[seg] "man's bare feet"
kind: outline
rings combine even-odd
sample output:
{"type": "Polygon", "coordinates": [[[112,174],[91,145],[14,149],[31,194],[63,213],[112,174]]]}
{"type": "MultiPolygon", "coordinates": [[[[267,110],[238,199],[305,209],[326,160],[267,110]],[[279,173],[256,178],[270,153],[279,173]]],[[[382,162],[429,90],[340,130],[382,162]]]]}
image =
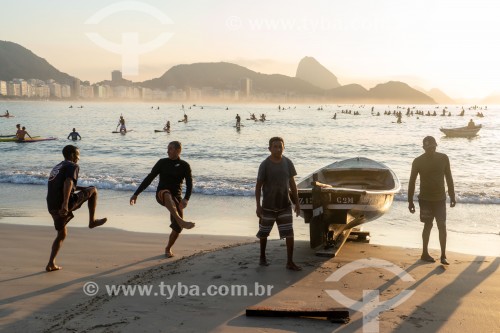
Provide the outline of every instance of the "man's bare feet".
{"type": "Polygon", "coordinates": [[[448,262],[446,257],[441,257],[440,260],[441,264],[444,265],[449,265],[449,262],[448,262]]]}
{"type": "Polygon", "coordinates": [[[102,225],[106,223],[107,222],[107,218],[102,218],[104,219],[97,219],[92,222],[89,223],[89,228],[91,228],[91,229],[102,225]]]}
{"type": "Polygon", "coordinates": [[[48,272],[57,271],[55,270],[60,270],[63,268],[60,266],[58,266],[54,264],[48,264],[45,269],[48,272]]]}
{"type": "Polygon", "coordinates": [[[300,271],[303,269],[295,264],[296,263],[290,262],[292,263],[287,263],[286,268],[290,270],[296,271],[300,271]]]}
{"type": "Polygon", "coordinates": [[[266,258],[260,258],[259,265],[262,266],[269,266],[269,263],[266,258]]]}
{"type": "Polygon", "coordinates": [[[169,249],[165,248],[165,256],[168,258],[174,257],[174,253],[169,249]]]}
{"type": "Polygon", "coordinates": [[[435,259],[428,254],[422,254],[421,258],[420,259],[420,260],[428,262],[435,262],[435,259]]]}
{"type": "Polygon", "coordinates": [[[179,224],[183,227],[181,228],[189,229],[193,228],[195,225],[195,223],[191,222],[184,221],[179,224]]]}

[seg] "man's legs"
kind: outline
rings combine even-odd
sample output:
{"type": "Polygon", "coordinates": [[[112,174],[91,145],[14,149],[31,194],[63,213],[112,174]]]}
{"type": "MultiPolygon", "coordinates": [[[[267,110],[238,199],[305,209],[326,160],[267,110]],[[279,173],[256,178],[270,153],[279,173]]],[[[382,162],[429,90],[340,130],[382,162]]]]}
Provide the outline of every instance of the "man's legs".
{"type": "Polygon", "coordinates": [[[430,222],[426,222],[424,223],[424,227],[422,233],[423,249],[421,257],[422,260],[430,262],[435,262],[434,258],[431,257],[428,251],[428,245],[430,237],[431,230],[433,225],[431,220],[430,222]]]}
{"type": "Polygon", "coordinates": [[[173,252],[171,250],[172,247],[179,236],[180,235],[177,231],[173,230],[172,230],[171,234],[170,234],[168,243],[166,248],[165,249],[165,255],[169,258],[174,256],[173,252]]]}
{"type": "Polygon", "coordinates": [[[65,225],[64,228],[60,230],[57,231],[57,235],[52,245],[51,255],[50,256],[49,261],[46,267],[46,271],[49,272],[62,269],[62,267],[56,265],[55,262],[55,258],[57,255],[61,247],[63,242],[67,235],[67,229],[65,225]]]}
{"type": "Polygon", "coordinates": [[[269,264],[266,257],[266,251],[267,241],[267,237],[261,237],[260,240],[260,259],[259,264],[262,266],[268,266],[269,264]]]}
{"type": "Polygon", "coordinates": [[[287,253],[287,261],[286,268],[291,270],[298,271],[302,270],[302,268],[296,265],[293,261],[294,238],[295,237],[287,237],[286,239],[287,253]]]}
{"type": "Polygon", "coordinates": [[[91,186],[81,191],[86,191],[87,193],[85,194],[88,199],[89,221],[89,228],[94,228],[98,226],[103,225],[107,220],[107,218],[99,219],[95,219],[95,212],[97,204],[97,200],[98,196],[96,187],[91,186]]]}
{"type": "Polygon", "coordinates": [[[170,213],[175,219],[181,228],[192,229],[195,225],[195,223],[186,221],[180,216],[178,212],[172,197],[170,193],[167,191],[163,191],[162,196],[164,206],[168,209],[170,213]]]}
{"type": "Polygon", "coordinates": [[[439,237],[440,246],[441,250],[441,255],[440,259],[441,263],[445,265],[449,265],[449,264],[446,257],[446,251],[447,233],[446,226],[444,222],[442,223],[438,223],[439,237]]]}

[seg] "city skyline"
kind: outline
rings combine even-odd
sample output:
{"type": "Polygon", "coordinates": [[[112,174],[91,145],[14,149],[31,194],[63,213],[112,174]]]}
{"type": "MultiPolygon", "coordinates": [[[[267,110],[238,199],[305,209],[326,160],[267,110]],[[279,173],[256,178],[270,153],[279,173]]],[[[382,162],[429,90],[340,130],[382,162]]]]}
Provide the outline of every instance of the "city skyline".
{"type": "Polygon", "coordinates": [[[96,42],[92,37],[98,36],[109,44],[122,45],[131,41],[137,51],[161,37],[160,42],[137,56],[137,74],[123,76],[135,82],[159,77],[174,65],[201,62],[231,62],[265,74],[275,73],[294,76],[299,62],[304,56],[314,57],[334,74],[342,85],[357,83],[369,88],[383,81],[398,80],[427,90],[438,88],[453,98],[483,98],[500,91],[500,65],[496,62],[500,54],[500,28],[496,27],[495,17],[500,5],[492,1],[424,1],[406,4],[390,0],[342,2],[313,1],[309,3],[276,1],[272,2],[234,3],[227,1],[189,1],[173,4],[156,1],[99,1],[73,2],[53,1],[48,4],[28,0],[21,3],[5,3],[0,16],[3,25],[2,39],[21,44],[46,60],[61,71],[93,83],[110,79],[110,71],[123,69],[123,53],[113,52],[96,42]]]}

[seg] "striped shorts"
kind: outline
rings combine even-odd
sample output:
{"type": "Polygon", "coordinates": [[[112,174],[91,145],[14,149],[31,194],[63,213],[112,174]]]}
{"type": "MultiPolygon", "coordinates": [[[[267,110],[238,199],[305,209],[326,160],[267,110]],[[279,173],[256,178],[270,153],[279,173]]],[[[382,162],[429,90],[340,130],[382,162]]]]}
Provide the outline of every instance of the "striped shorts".
{"type": "Polygon", "coordinates": [[[293,226],[293,219],[292,210],[291,206],[281,210],[271,210],[263,208],[262,211],[261,217],[259,221],[259,230],[257,234],[257,238],[267,238],[269,235],[273,227],[275,220],[278,227],[279,235],[280,239],[294,237],[293,226]]]}

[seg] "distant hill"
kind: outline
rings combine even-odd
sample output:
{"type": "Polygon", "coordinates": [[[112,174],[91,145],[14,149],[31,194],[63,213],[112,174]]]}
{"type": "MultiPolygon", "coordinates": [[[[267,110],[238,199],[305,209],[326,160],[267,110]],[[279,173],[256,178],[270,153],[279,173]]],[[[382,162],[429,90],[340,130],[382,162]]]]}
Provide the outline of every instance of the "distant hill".
{"type": "Polygon", "coordinates": [[[252,80],[252,90],[257,93],[289,93],[309,95],[319,95],[323,94],[323,90],[311,84],[300,79],[277,74],[268,75],[255,72],[239,65],[222,62],[217,63],[198,63],[186,65],[178,65],[171,68],[159,78],[143,82],[139,85],[150,88],[166,89],[169,86],[176,86],[177,88],[194,87],[198,88],[207,87],[212,87],[218,89],[240,89],[241,85],[240,81],[244,78],[248,78],[252,80]]]}
{"type": "Polygon", "coordinates": [[[44,59],[34,54],[34,53],[20,45],[12,42],[4,41],[0,41],[0,80],[9,81],[15,78],[25,79],[26,80],[35,78],[45,81],[52,79],[59,83],[70,84],[74,78],[66,73],[61,72],[51,65],[44,59]]]}
{"type": "MultiPolygon", "coordinates": [[[[252,94],[265,98],[266,94],[284,95],[299,99],[316,99],[352,103],[365,102],[435,104],[434,100],[425,94],[416,90],[401,82],[388,82],[377,86],[369,90],[357,84],[353,84],[342,86],[338,83],[337,77],[312,57],[305,57],[299,62],[296,78],[278,74],[262,74],[238,65],[224,62],[185,64],[172,67],[160,77],[147,81],[135,83],[124,79],[119,82],[106,81],[100,82],[112,85],[133,85],[163,90],[170,86],[183,89],[188,87],[201,89],[207,87],[223,90],[240,90],[242,86],[242,79],[248,78],[252,80],[252,94]]],[[[69,84],[73,81],[73,77],[56,69],[44,59],[39,57],[27,49],[15,43],[0,40],[0,80],[10,81],[15,78],[26,79],[39,79],[45,81],[52,79],[57,82],[69,84]]]]}
{"type": "Polygon", "coordinates": [[[348,84],[350,85],[341,86],[337,88],[329,90],[326,95],[333,98],[337,101],[350,101],[362,99],[366,99],[368,96],[368,90],[358,84],[348,84]]]}
{"type": "Polygon", "coordinates": [[[420,87],[413,87],[413,88],[427,95],[433,99],[439,104],[445,105],[448,104],[457,104],[457,102],[440,90],[436,88],[434,88],[428,91],[420,87]]]}
{"type": "Polygon", "coordinates": [[[500,93],[496,93],[491,95],[490,95],[480,101],[478,104],[485,104],[489,105],[494,104],[500,105],[500,93]]]}
{"type": "Polygon", "coordinates": [[[301,79],[312,84],[317,87],[327,90],[336,88],[340,87],[337,77],[315,59],[312,57],[304,57],[299,63],[296,74],[296,77],[301,79]]]}
{"type": "Polygon", "coordinates": [[[437,104],[432,98],[421,92],[412,88],[405,83],[397,81],[389,81],[389,82],[378,85],[368,91],[368,100],[374,100],[380,102],[386,101],[392,103],[403,103],[428,104],[437,104]]]}
{"type": "Polygon", "coordinates": [[[409,104],[413,103],[418,104],[436,104],[433,99],[417,90],[414,89],[404,83],[395,81],[391,81],[386,83],[377,85],[369,90],[357,84],[352,84],[332,89],[327,92],[327,96],[339,102],[358,102],[381,103],[400,103],[409,104]]]}

